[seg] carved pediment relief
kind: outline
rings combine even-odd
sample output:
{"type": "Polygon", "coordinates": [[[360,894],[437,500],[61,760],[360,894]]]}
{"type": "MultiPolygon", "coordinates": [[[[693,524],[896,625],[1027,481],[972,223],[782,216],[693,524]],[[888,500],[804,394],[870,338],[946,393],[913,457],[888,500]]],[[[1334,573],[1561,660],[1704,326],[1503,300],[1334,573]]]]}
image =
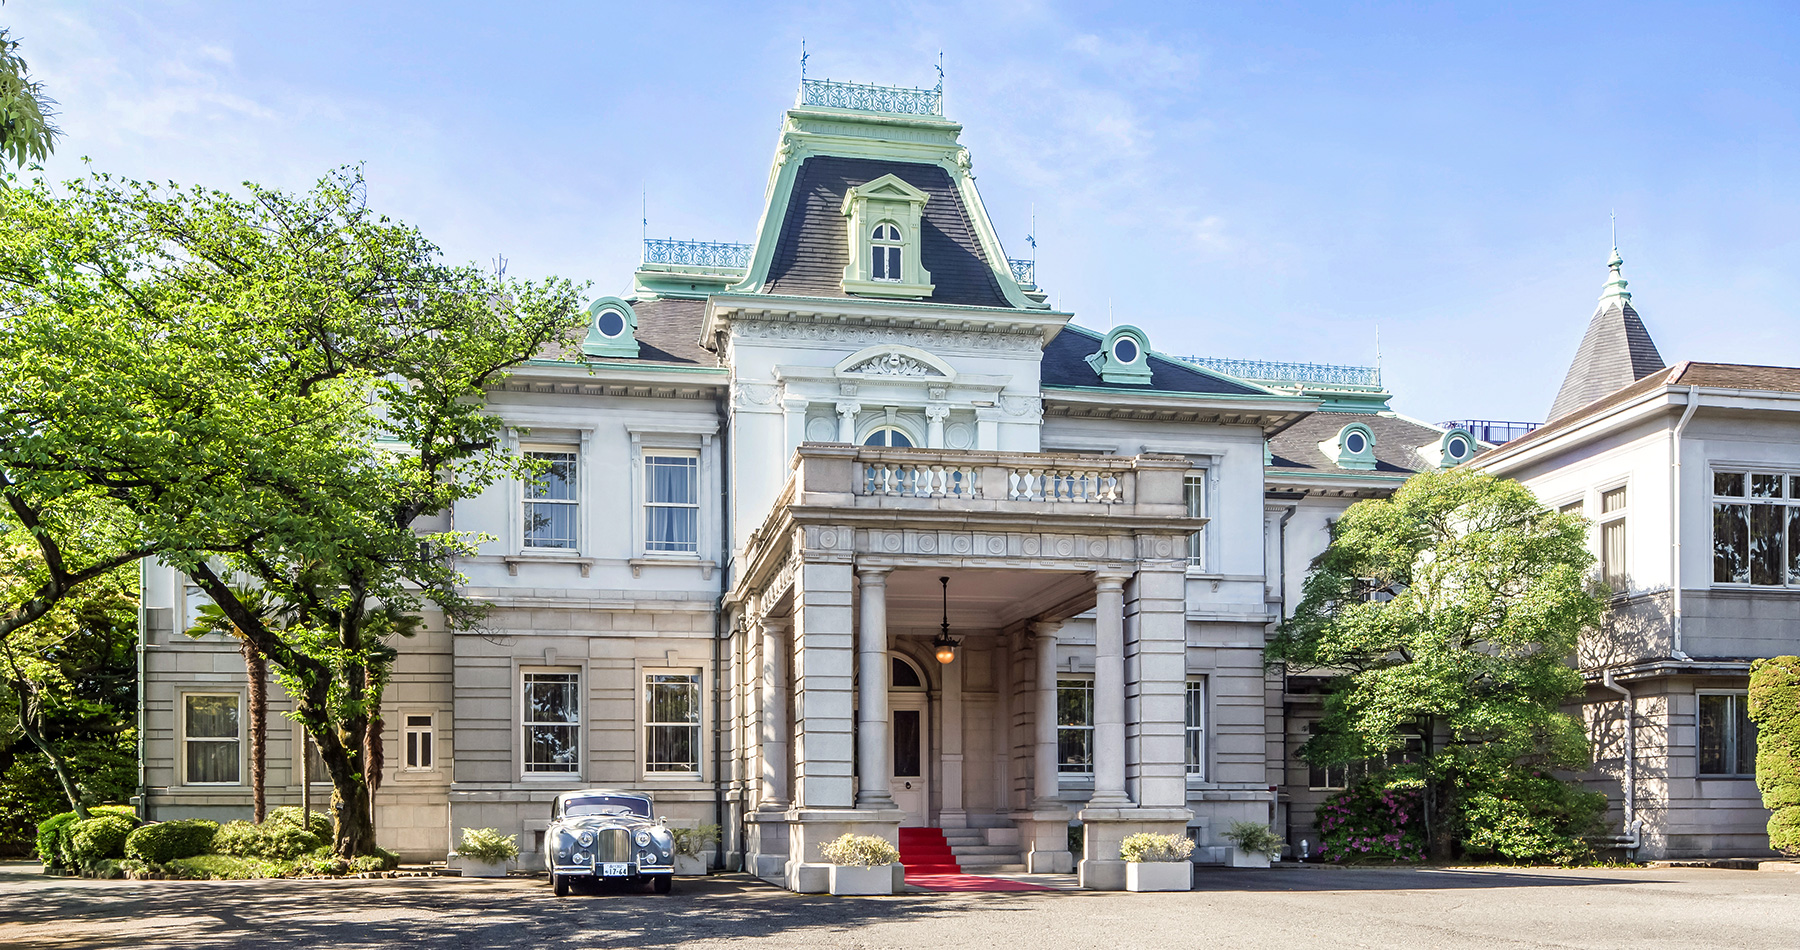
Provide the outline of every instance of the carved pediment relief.
{"type": "Polygon", "coordinates": [[[837,375],[931,379],[944,381],[955,377],[955,371],[942,360],[924,351],[913,347],[891,344],[867,348],[840,362],[835,369],[837,375]]]}
{"type": "Polygon", "coordinates": [[[923,377],[928,376],[941,376],[945,375],[934,367],[907,356],[897,353],[888,353],[862,362],[845,370],[845,373],[880,376],[923,377]]]}

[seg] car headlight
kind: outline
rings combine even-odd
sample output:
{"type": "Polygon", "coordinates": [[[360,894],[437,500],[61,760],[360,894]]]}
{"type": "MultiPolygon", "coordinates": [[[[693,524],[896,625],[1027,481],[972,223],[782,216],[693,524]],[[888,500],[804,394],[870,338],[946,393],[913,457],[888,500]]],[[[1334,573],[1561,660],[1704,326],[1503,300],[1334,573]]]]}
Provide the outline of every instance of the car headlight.
{"type": "Polygon", "coordinates": [[[654,855],[647,851],[640,851],[638,854],[638,863],[641,865],[651,865],[656,863],[654,855]]]}
{"type": "Polygon", "coordinates": [[[636,843],[641,847],[646,847],[650,844],[651,836],[647,830],[640,830],[635,837],[636,843]]]}
{"type": "Polygon", "coordinates": [[[591,846],[594,841],[594,834],[590,831],[582,831],[578,837],[579,843],[584,847],[591,846]]]}

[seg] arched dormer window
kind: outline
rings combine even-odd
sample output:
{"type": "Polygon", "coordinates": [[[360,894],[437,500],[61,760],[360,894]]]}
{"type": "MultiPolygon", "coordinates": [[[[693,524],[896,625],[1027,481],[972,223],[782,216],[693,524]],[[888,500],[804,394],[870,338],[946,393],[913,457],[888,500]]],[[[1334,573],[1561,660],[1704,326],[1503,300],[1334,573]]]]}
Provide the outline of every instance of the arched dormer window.
{"type": "Polygon", "coordinates": [[[876,224],[871,235],[871,251],[872,257],[871,280],[900,282],[904,272],[902,267],[903,249],[901,232],[898,226],[889,220],[876,224]]]}
{"type": "Polygon", "coordinates": [[[1363,422],[1352,422],[1342,427],[1335,437],[1319,442],[1319,449],[1340,468],[1356,470],[1372,470],[1376,468],[1375,437],[1373,430],[1363,422]]]}
{"type": "Polygon", "coordinates": [[[867,446],[912,448],[914,444],[910,437],[896,427],[881,427],[869,433],[863,444],[867,446]]]}

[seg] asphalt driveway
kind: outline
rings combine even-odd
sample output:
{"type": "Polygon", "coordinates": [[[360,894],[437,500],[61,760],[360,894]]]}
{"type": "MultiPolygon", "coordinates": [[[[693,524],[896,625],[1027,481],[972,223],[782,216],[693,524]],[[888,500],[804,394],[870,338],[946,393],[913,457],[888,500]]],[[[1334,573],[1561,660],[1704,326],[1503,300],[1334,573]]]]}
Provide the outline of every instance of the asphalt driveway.
{"type": "Polygon", "coordinates": [[[1696,869],[1545,871],[1290,868],[1265,871],[1202,871],[1194,892],[1173,894],[1067,892],[916,894],[879,899],[789,894],[738,874],[680,882],[675,895],[609,894],[556,899],[541,880],[425,878],[367,881],[134,882],[45,878],[31,864],[0,865],[0,948],[321,947],[507,948],[733,946],[864,948],[895,947],[967,948],[1216,947],[1243,950],[1304,947],[1509,948],[1800,948],[1800,874],[1696,869]]]}

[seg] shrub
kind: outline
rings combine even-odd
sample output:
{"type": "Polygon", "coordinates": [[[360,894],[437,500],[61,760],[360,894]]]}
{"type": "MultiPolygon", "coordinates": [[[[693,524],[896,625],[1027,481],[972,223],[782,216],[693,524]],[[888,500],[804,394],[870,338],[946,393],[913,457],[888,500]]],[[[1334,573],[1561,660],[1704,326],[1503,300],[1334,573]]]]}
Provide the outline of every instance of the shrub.
{"type": "Polygon", "coordinates": [[[38,823],[36,839],[36,849],[42,863],[48,867],[60,867],[64,866],[58,847],[63,828],[77,820],[76,812],[70,811],[54,815],[38,823]]]}
{"type": "Polygon", "coordinates": [[[692,828],[670,828],[673,848],[676,853],[692,856],[699,856],[701,852],[718,841],[720,836],[720,827],[715,824],[703,824],[692,828]]]}
{"type": "Polygon", "coordinates": [[[103,860],[123,858],[125,841],[136,825],[135,819],[115,814],[100,814],[86,820],[73,822],[65,827],[69,842],[69,855],[74,866],[88,867],[103,860]]]}
{"type": "Polygon", "coordinates": [[[1257,853],[1275,857],[1279,855],[1285,842],[1283,838],[1261,822],[1247,821],[1239,821],[1232,824],[1222,836],[1246,853],[1257,853]]]}
{"type": "Polygon", "coordinates": [[[1496,855],[1517,862],[1547,862],[1563,865],[1592,861],[1594,852],[1582,837],[1597,830],[1607,805],[1604,794],[1588,792],[1538,772],[1522,774],[1471,774],[1469,781],[1474,787],[1465,799],[1461,817],[1465,852],[1473,856],[1496,855]]]}
{"type": "Polygon", "coordinates": [[[473,829],[464,827],[457,851],[460,855],[485,864],[502,864],[517,857],[519,851],[515,836],[501,834],[497,829],[489,828],[473,829]]]}
{"type": "Polygon", "coordinates": [[[263,859],[215,854],[207,854],[172,860],[164,866],[173,876],[183,879],[201,879],[239,880],[284,877],[291,869],[291,865],[263,859]]]}
{"type": "Polygon", "coordinates": [[[1800,656],[1782,656],[1753,661],[1748,696],[1748,714],[1757,727],[1756,783],[1761,793],[1764,806],[1772,811],[1767,827],[1771,849],[1788,854],[1800,854],[1800,656]]]}
{"type": "Polygon", "coordinates": [[[323,842],[330,842],[333,838],[332,820],[327,813],[315,811],[305,813],[304,820],[302,809],[297,806],[283,806],[271,810],[266,817],[265,824],[287,824],[308,832],[323,842]]]}
{"type": "Polygon", "coordinates": [[[290,861],[320,846],[321,842],[317,837],[293,823],[285,821],[266,822],[260,826],[246,821],[233,821],[220,826],[214,838],[212,849],[215,853],[238,857],[290,861]]]}
{"type": "Polygon", "coordinates": [[[1320,860],[1336,862],[1364,860],[1417,861],[1425,855],[1421,788],[1417,782],[1391,781],[1385,774],[1378,774],[1328,798],[1316,810],[1321,843],[1317,855],[1320,860]]]}
{"type": "Polygon", "coordinates": [[[1171,863],[1187,860],[1195,844],[1183,834],[1136,833],[1125,837],[1121,843],[1120,855],[1123,860],[1132,863],[1171,863]]]}
{"type": "Polygon", "coordinates": [[[859,836],[847,833],[821,846],[821,853],[828,862],[839,866],[872,867],[893,864],[899,860],[899,854],[895,846],[883,838],[871,835],[859,836]]]}
{"type": "Polygon", "coordinates": [[[131,833],[125,841],[125,857],[152,864],[162,864],[174,859],[196,856],[210,851],[219,826],[216,822],[199,819],[185,819],[144,825],[131,833]]]}

